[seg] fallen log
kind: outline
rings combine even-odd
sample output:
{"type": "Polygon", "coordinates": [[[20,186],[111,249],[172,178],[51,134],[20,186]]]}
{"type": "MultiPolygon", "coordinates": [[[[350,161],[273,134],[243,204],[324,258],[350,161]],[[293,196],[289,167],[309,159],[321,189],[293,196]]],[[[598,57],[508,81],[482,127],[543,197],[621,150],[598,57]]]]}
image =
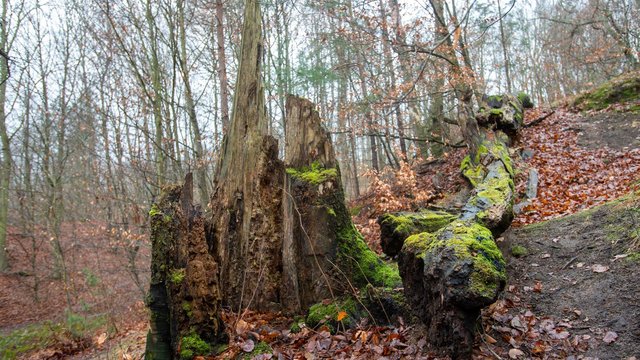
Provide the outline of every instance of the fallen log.
{"type": "Polygon", "coordinates": [[[506,278],[504,259],[494,240],[509,226],[513,217],[514,185],[514,172],[508,149],[510,139],[508,135],[515,136],[522,125],[523,118],[522,105],[516,97],[509,95],[490,97],[478,113],[478,122],[482,127],[476,153],[468,156],[462,161],[461,172],[474,189],[459,215],[438,214],[438,219],[447,219],[430,229],[418,220],[425,217],[425,213],[409,214],[387,214],[380,219],[383,239],[395,250],[404,237],[398,260],[407,302],[429,331],[428,337],[434,346],[454,358],[469,358],[474,340],[474,333],[482,309],[495,301],[505,286],[506,278]]]}

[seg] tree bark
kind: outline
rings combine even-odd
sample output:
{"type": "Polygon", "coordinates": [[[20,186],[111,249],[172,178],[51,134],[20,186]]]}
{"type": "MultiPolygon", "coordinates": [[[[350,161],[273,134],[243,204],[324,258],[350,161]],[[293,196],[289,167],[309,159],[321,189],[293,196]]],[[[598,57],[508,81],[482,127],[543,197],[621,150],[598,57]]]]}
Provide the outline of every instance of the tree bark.
{"type": "MultiPolygon", "coordinates": [[[[8,219],[9,195],[9,188],[11,172],[11,155],[9,134],[7,130],[5,105],[6,101],[6,90],[9,73],[9,60],[8,56],[0,58],[0,136],[2,151],[2,158],[0,164],[1,173],[0,178],[0,273],[8,268],[8,262],[6,254],[6,243],[8,219]]],[[[4,20],[0,24],[0,50],[5,54],[9,53],[8,48],[9,44],[7,24],[4,20]]],[[[2,19],[7,19],[8,5],[8,0],[2,1],[2,19]]]]}
{"type": "Polygon", "coordinates": [[[216,0],[216,37],[218,52],[218,74],[220,86],[220,93],[221,97],[220,102],[223,133],[226,133],[229,123],[229,109],[228,107],[229,95],[226,64],[225,43],[224,34],[224,23],[223,21],[224,17],[222,0],[216,0]]]}
{"type": "Polygon", "coordinates": [[[205,229],[205,223],[200,207],[193,206],[193,182],[190,172],[186,177],[184,185],[170,186],[163,189],[159,199],[150,212],[152,249],[151,281],[148,304],[151,312],[151,326],[147,340],[146,358],[158,359],[189,358],[207,353],[198,353],[189,345],[196,341],[202,341],[210,346],[227,340],[220,314],[222,297],[220,287],[218,267],[210,248],[205,229]]]}
{"type": "Polygon", "coordinates": [[[241,55],[230,127],[224,139],[222,152],[215,179],[213,196],[210,202],[212,206],[211,228],[217,258],[221,267],[222,288],[225,302],[235,310],[247,307],[264,310],[277,308],[280,296],[279,290],[281,259],[281,225],[280,212],[282,197],[283,165],[277,157],[277,140],[267,135],[267,120],[264,94],[261,79],[262,41],[260,8],[257,1],[249,0],[246,5],[242,38],[241,55]]]}

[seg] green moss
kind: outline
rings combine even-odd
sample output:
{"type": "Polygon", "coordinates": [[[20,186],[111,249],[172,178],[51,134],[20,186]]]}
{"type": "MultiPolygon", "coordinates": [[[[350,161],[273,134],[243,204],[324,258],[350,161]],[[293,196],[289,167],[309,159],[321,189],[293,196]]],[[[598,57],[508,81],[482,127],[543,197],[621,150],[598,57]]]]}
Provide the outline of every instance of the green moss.
{"type": "Polygon", "coordinates": [[[582,110],[600,110],[605,108],[612,104],[633,101],[640,99],[640,73],[634,72],[621,76],[603,84],[596,88],[582,94],[574,100],[573,105],[582,110]]]}
{"type": "Polygon", "coordinates": [[[65,321],[58,323],[48,322],[50,321],[25,326],[0,335],[0,359],[12,359],[21,358],[33,351],[53,346],[61,342],[77,341],[88,336],[106,324],[106,316],[100,316],[94,317],[84,316],[68,312],[65,317],[65,321]]]}
{"type": "Polygon", "coordinates": [[[289,168],[286,169],[287,174],[288,174],[294,178],[314,185],[318,185],[326,181],[335,179],[338,176],[338,172],[336,168],[325,169],[318,161],[312,163],[311,167],[305,167],[301,169],[289,168]]]}
{"type": "Polygon", "coordinates": [[[151,208],[149,212],[149,216],[152,217],[159,214],[163,214],[162,213],[159,209],[157,205],[157,204],[154,203],[151,208]]]}
{"type": "Polygon", "coordinates": [[[336,217],[337,216],[335,210],[333,208],[329,207],[327,207],[327,210],[328,214],[334,217],[336,217]]]}
{"type": "Polygon", "coordinates": [[[183,311],[186,313],[187,317],[191,318],[193,315],[192,306],[190,302],[184,301],[183,301],[181,305],[183,311]]]}
{"type": "Polygon", "coordinates": [[[424,258],[426,252],[431,246],[434,241],[436,241],[436,237],[433,233],[423,232],[425,233],[416,234],[411,236],[406,239],[403,245],[403,248],[421,258],[424,258]]]}
{"type": "Polygon", "coordinates": [[[382,223],[389,224],[394,228],[394,232],[406,237],[415,234],[425,232],[434,232],[452,222],[457,216],[441,211],[436,211],[424,210],[416,213],[405,213],[387,214],[383,215],[382,223]]]}
{"type": "Polygon", "coordinates": [[[291,334],[292,333],[297,333],[301,331],[302,327],[305,323],[305,318],[301,316],[296,316],[293,321],[290,327],[291,334]]]}
{"type": "Polygon", "coordinates": [[[501,116],[503,113],[502,109],[500,108],[501,109],[496,109],[492,108],[491,110],[490,108],[490,114],[495,115],[501,116]]]}
{"type": "Polygon", "coordinates": [[[628,254],[627,255],[626,260],[630,262],[640,262],[640,252],[632,252],[628,254]]]}
{"type": "Polygon", "coordinates": [[[347,317],[341,322],[347,322],[357,317],[357,308],[355,300],[350,297],[343,299],[339,299],[328,304],[320,303],[315,304],[310,307],[308,313],[305,324],[312,328],[315,328],[321,325],[325,324],[331,327],[335,324],[337,324],[337,318],[339,313],[343,311],[347,313],[347,317]]]}
{"type": "Polygon", "coordinates": [[[366,244],[362,236],[349,220],[348,225],[338,231],[338,248],[337,261],[343,272],[349,276],[351,276],[355,286],[359,288],[370,283],[376,286],[395,287],[401,285],[401,279],[396,265],[386,263],[379,258],[366,244]]]}
{"type": "Polygon", "coordinates": [[[170,272],[169,277],[169,281],[174,284],[180,284],[184,280],[186,276],[186,272],[184,268],[179,268],[181,269],[175,269],[170,272]]]}
{"type": "Polygon", "coordinates": [[[211,345],[204,341],[199,335],[193,332],[188,335],[181,338],[180,347],[180,358],[184,360],[192,359],[194,356],[205,355],[209,354],[212,350],[211,345]]]}
{"type": "Polygon", "coordinates": [[[510,249],[512,255],[516,257],[522,257],[528,255],[528,249],[525,247],[521,245],[513,245],[510,249]]]}
{"type": "Polygon", "coordinates": [[[417,256],[424,259],[432,255],[437,256],[447,249],[452,250],[459,262],[472,262],[472,271],[469,277],[470,281],[468,285],[469,291],[477,296],[488,298],[493,298],[500,283],[506,281],[505,263],[501,252],[495,243],[490,230],[483,226],[474,222],[468,223],[461,220],[457,220],[434,234],[425,233],[412,236],[405,241],[405,246],[410,247],[418,251],[417,256]]]}
{"type": "Polygon", "coordinates": [[[250,353],[244,354],[241,358],[241,359],[246,360],[250,360],[257,356],[257,355],[264,354],[270,354],[274,351],[273,350],[269,344],[263,341],[260,341],[260,342],[256,344],[254,348],[250,353]]]}
{"type": "Polygon", "coordinates": [[[532,108],[535,106],[534,105],[529,95],[524,92],[519,92],[517,95],[518,102],[519,101],[522,105],[522,107],[528,109],[528,108],[532,108]]]}
{"type": "Polygon", "coordinates": [[[363,205],[356,205],[349,209],[349,212],[351,216],[358,216],[361,212],[363,208],[363,205]]]}

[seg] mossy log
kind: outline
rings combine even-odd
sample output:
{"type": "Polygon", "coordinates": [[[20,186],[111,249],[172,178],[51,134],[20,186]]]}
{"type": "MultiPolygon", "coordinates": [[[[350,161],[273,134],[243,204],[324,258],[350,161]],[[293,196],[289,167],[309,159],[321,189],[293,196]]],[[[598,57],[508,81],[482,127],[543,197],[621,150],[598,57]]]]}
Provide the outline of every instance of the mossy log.
{"type": "Polygon", "coordinates": [[[401,212],[384,214],[378,218],[377,222],[381,230],[381,246],[384,253],[390,256],[394,256],[398,255],[405,240],[411,235],[424,232],[434,232],[445,226],[458,217],[444,211],[422,210],[418,212],[401,212]]]}
{"type": "Polygon", "coordinates": [[[448,217],[441,215],[448,221],[432,231],[416,225],[425,214],[395,214],[383,216],[380,221],[384,236],[405,238],[398,260],[407,302],[429,329],[429,339],[433,345],[454,358],[469,358],[474,340],[474,332],[478,323],[481,309],[493,303],[502,291],[506,282],[505,263],[503,257],[494,240],[509,226],[513,217],[514,185],[514,172],[508,149],[509,138],[503,131],[515,136],[522,125],[523,114],[521,102],[514,95],[488,98],[489,113],[481,109],[477,121],[485,127],[481,132],[481,139],[476,146],[476,153],[468,156],[462,161],[461,170],[474,189],[459,215],[448,217]]]}
{"type": "Polygon", "coordinates": [[[194,355],[206,355],[217,344],[226,341],[226,334],[219,313],[222,299],[218,279],[218,265],[210,253],[205,232],[204,220],[199,207],[192,205],[193,188],[191,174],[187,174],[184,186],[177,185],[164,188],[159,198],[150,211],[152,250],[151,281],[148,303],[151,313],[151,327],[149,332],[145,356],[149,359],[157,359],[190,358],[194,355]],[[199,344],[196,350],[192,344],[199,344]]]}

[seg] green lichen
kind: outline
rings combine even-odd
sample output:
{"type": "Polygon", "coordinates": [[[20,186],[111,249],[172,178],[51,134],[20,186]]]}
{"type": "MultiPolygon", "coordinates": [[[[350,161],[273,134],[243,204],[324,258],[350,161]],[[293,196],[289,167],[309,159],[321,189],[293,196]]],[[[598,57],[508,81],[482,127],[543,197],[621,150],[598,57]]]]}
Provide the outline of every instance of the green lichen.
{"type": "Polygon", "coordinates": [[[193,332],[188,335],[181,338],[180,345],[180,358],[183,360],[189,360],[196,356],[206,355],[212,352],[211,345],[204,341],[199,335],[193,332]]]}
{"type": "Polygon", "coordinates": [[[338,172],[336,168],[331,168],[325,169],[318,161],[311,163],[311,167],[303,167],[302,169],[288,168],[286,170],[287,173],[295,179],[301,180],[314,185],[318,185],[330,180],[336,179],[338,175],[338,172]]]}
{"type": "Polygon", "coordinates": [[[182,269],[175,269],[170,272],[169,277],[169,281],[174,284],[180,284],[184,280],[186,276],[186,272],[184,268],[180,268],[182,269]]]}
{"type": "Polygon", "coordinates": [[[525,247],[521,245],[513,245],[510,249],[512,255],[516,257],[522,257],[528,255],[528,249],[525,247]]]}
{"type": "Polygon", "coordinates": [[[392,225],[394,232],[406,237],[415,234],[425,232],[433,232],[445,226],[454,220],[457,216],[441,211],[424,210],[416,213],[405,213],[387,214],[383,215],[382,223],[392,225]]]}
{"type": "Polygon", "coordinates": [[[398,287],[401,283],[401,279],[396,265],[390,264],[383,261],[367,246],[362,236],[349,220],[347,225],[338,231],[338,247],[337,262],[344,273],[352,277],[353,285],[359,288],[370,283],[376,286],[393,287],[398,287]]]}

